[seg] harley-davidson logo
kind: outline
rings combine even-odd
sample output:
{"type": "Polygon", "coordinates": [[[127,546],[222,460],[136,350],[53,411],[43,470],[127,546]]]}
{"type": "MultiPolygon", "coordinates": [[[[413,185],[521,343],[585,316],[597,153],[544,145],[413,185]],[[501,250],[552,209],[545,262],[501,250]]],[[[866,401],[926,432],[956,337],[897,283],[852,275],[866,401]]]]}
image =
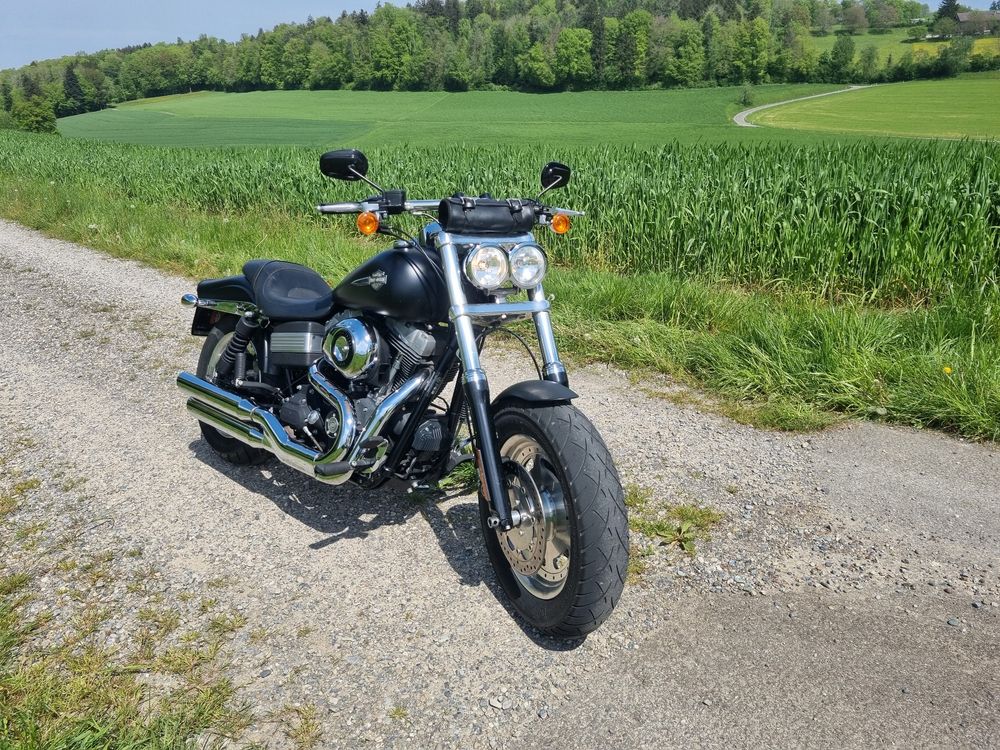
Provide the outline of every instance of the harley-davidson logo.
{"type": "Polygon", "coordinates": [[[387,282],[387,275],[383,270],[378,270],[366,277],[360,278],[352,282],[352,285],[361,286],[369,286],[376,291],[384,287],[387,282]]]}

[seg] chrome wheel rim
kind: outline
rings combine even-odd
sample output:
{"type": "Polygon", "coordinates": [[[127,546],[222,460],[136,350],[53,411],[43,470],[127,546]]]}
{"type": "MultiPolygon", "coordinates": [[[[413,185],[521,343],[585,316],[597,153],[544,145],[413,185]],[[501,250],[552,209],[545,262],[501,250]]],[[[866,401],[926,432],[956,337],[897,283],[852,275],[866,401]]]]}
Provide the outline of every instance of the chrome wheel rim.
{"type": "Polygon", "coordinates": [[[552,462],[537,441],[527,435],[514,435],[504,443],[500,452],[504,462],[509,501],[512,508],[531,520],[509,531],[496,531],[501,550],[510,565],[511,571],[523,588],[538,599],[553,599],[563,590],[569,573],[571,548],[569,515],[563,488],[552,462]]]}

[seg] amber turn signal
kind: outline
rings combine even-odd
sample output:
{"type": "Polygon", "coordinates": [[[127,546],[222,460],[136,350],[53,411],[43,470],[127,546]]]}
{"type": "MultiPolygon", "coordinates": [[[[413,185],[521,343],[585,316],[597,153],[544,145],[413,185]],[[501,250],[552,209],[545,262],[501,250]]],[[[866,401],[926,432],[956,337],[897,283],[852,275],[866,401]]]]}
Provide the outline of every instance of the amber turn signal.
{"type": "Polygon", "coordinates": [[[374,234],[379,229],[379,221],[378,217],[375,213],[366,211],[358,215],[356,223],[359,231],[366,236],[374,234]]]}
{"type": "Polygon", "coordinates": [[[565,214],[556,214],[552,217],[550,226],[553,232],[562,235],[569,231],[571,224],[569,216],[565,214]]]}

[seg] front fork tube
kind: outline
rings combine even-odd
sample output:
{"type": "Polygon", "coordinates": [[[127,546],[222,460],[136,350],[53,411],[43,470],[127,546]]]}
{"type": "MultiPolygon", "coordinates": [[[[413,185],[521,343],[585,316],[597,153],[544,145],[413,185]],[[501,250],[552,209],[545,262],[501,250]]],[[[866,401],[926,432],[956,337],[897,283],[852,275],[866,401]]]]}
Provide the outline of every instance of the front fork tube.
{"type": "Polygon", "coordinates": [[[481,474],[481,483],[496,513],[500,528],[507,531],[513,527],[512,515],[506,485],[505,477],[500,457],[491,405],[489,387],[486,378],[482,376],[464,381],[464,390],[474,431],[474,436],[477,459],[481,474]]]}
{"type": "MultiPolygon", "coordinates": [[[[550,314],[547,310],[534,313],[533,318],[544,364],[542,378],[568,387],[568,378],[566,370],[559,358],[552,327],[550,314]]],[[[539,285],[530,291],[529,295],[534,302],[541,302],[545,301],[544,289],[539,285]]]]}
{"type": "MultiPolygon", "coordinates": [[[[467,300],[463,287],[457,249],[450,236],[442,235],[438,240],[451,306],[453,321],[463,368],[463,386],[473,430],[482,487],[496,514],[499,528],[509,531],[514,525],[498,444],[487,377],[481,367],[477,342],[472,322],[465,309],[467,300]]],[[[534,320],[545,367],[543,375],[545,379],[567,385],[566,370],[559,360],[548,311],[534,313],[534,320]]],[[[529,293],[532,300],[538,302],[545,300],[543,288],[539,285],[529,293]]]]}

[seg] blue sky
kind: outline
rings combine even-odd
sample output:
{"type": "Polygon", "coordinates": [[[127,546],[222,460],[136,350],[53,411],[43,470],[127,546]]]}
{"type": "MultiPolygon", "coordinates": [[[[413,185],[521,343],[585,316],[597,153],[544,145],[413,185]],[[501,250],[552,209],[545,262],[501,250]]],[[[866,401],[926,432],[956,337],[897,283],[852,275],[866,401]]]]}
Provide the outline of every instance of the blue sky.
{"type": "Polygon", "coordinates": [[[281,22],[304,21],[309,15],[337,17],[343,10],[374,9],[376,0],[350,0],[343,2],[303,0],[140,0],[5,0],[0,15],[0,69],[20,66],[36,60],[145,42],[174,41],[178,38],[192,39],[203,33],[231,40],[236,39],[243,33],[254,33],[260,28],[269,28],[281,22]]]}

